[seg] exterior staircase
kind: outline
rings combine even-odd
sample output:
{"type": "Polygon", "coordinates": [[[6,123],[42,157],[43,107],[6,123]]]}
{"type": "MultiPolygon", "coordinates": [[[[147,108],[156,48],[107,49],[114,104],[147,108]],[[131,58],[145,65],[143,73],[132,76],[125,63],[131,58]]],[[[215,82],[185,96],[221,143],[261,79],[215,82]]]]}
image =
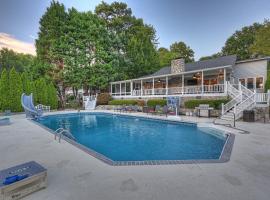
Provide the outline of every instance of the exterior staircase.
{"type": "MultiPolygon", "coordinates": [[[[247,109],[252,109],[255,107],[256,103],[256,93],[255,93],[239,83],[240,84],[232,84],[229,82],[227,82],[227,92],[231,99],[228,103],[224,104],[222,104],[222,113],[219,119],[222,120],[228,121],[232,121],[234,122],[239,119],[243,116],[243,111],[247,109]]],[[[234,125],[235,127],[235,122],[234,125]]]]}

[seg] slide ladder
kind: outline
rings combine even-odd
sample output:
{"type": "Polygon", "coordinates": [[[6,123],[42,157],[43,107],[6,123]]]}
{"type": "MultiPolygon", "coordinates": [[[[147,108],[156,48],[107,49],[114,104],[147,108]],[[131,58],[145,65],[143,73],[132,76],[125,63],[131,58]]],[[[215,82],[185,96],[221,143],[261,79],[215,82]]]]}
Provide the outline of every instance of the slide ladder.
{"type": "Polygon", "coordinates": [[[43,113],[41,109],[36,109],[33,103],[33,97],[32,92],[29,96],[24,93],[23,93],[21,97],[21,104],[24,109],[27,118],[38,118],[43,115],[41,114],[43,113]]]}

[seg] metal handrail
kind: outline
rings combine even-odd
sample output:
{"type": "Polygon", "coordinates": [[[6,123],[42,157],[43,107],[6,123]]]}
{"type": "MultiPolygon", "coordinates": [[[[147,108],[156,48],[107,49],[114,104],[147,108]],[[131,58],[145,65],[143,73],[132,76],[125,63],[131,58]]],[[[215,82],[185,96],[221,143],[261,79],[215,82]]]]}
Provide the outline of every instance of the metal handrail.
{"type": "Polygon", "coordinates": [[[72,138],[69,139],[76,140],[74,136],[71,134],[69,130],[62,128],[58,128],[58,129],[54,131],[55,135],[54,139],[56,140],[57,138],[57,134],[58,136],[58,141],[60,144],[61,140],[61,139],[65,132],[66,133],[70,135],[68,136],[72,138]]]}

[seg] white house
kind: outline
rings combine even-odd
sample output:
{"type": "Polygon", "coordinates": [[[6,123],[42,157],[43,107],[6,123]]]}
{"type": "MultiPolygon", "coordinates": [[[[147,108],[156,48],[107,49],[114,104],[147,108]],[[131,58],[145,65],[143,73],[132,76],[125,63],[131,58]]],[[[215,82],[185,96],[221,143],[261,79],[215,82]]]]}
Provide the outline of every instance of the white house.
{"type": "Polygon", "coordinates": [[[223,113],[225,114],[235,108],[235,114],[240,117],[243,110],[254,106],[259,103],[262,104],[267,104],[269,101],[269,94],[263,93],[265,83],[267,76],[267,67],[270,57],[246,60],[240,61],[236,61],[236,56],[232,55],[208,60],[189,63],[185,63],[183,59],[177,59],[172,61],[170,66],[162,68],[155,73],[134,79],[111,82],[110,85],[110,93],[114,99],[162,98],[171,96],[188,97],[207,97],[230,96],[232,100],[227,104],[223,106],[223,113]]]}

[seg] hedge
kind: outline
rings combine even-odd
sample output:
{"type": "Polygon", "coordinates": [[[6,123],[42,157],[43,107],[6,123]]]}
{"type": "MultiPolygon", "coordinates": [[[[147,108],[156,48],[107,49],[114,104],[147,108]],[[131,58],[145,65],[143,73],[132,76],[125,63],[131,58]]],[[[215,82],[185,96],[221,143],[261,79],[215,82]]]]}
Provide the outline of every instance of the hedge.
{"type": "Polygon", "coordinates": [[[151,99],[147,101],[147,106],[151,107],[155,107],[156,105],[165,106],[167,104],[167,100],[163,99],[151,99]]]}
{"type": "Polygon", "coordinates": [[[215,109],[219,109],[221,108],[221,104],[224,103],[224,104],[228,102],[230,100],[226,99],[213,100],[199,99],[201,100],[197,99],[195,100],[191,100],[187,101],[184,103],[185,107],[185,108],[194,109],[194,108],[199,106],[201,104],[209,104],[209,106],[214,108],[215,109]]]}
{"type": "Polygon", "coordinates": [[[109,101],[109,105],[137,105],[137,101],[135,100],[111,100],[113,101],[109,101]]]}
{"type": "Polygon", "coordinates": [[[270,91],[270,61],[268,61],[267,66],[267,78],[265,82],[265,91],[266,93],[269,89],[270,91]]]}

